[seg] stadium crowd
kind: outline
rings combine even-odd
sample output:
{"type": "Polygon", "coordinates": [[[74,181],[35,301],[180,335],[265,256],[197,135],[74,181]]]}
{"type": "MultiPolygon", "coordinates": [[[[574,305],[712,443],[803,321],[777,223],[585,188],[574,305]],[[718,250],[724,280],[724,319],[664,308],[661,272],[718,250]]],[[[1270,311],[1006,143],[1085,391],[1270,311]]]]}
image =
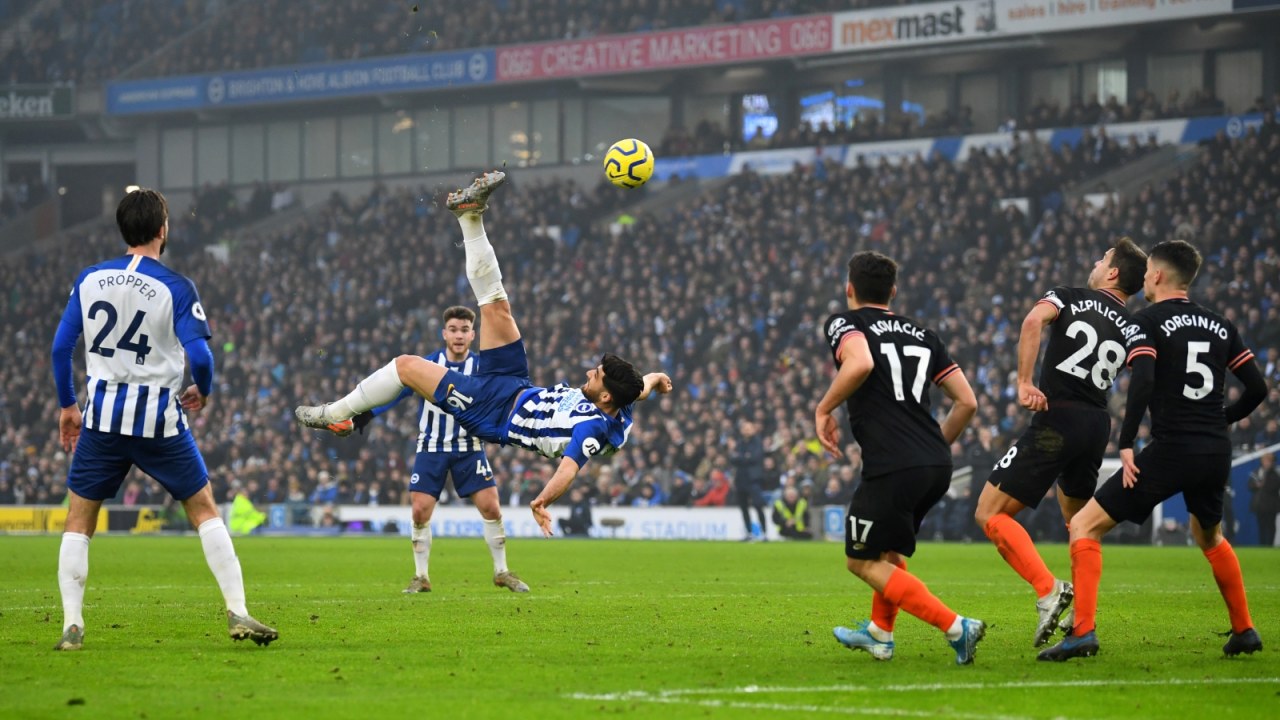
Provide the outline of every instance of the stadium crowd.
{"type": "MultiPolygon", "coordinates": [[[[1059,284],[1082,284],[1092,264],[1118,235],[1129,235],[1145,247],[1174,236],[1194,239],[1207,259],[1192,295],[1236,322],[1273,386],[1266,403],[1232,437],[1241,451],[1280,441],[1280,184],[1280,131],[1272,120],[1244,139],[1209,142],[1197,164],[1130,197],[1098,207],[1060,192],[1084,168],[1031,142],[954,163],[935,158],[871,165],[798,167],[786,176],[737,175],[724,189],[614,232],[599,229],[627,196],[610,187],[582,188],[565,181],[511,182],[486,216],[529,353],[534,383],[579,382],[606,350],[672,375],[677,392],[640,406],[628,447],[608,461],[590,463],[580,480],[594,504],[721,504],[732,501],[731,437],[744,416],[764,425],[768,482],[798,488],[812,503],[844,502],[861,469],[855,446],[847,463],[830,463],[813,438],[812,407],[829,382],[831,361],[817,334],[828,313],[843,307],[844,261],[855,248],[881,249],[903,264],[896,310],[939,330],[980,395],[979,417],[953,449],[957,465],[975,467],[972,486],[960,484],[925,532],[942,537],[976,536],[971,507],[987,471],[1030,419],[1015,401],[1015,350],[1022,317],[1043,292],[1059,284]],[[998,200],[1027,197],[1028,213],[998,200]]],[[[292,228],[241,243],[223,265],[175,230],[169,263],[196,281],[213,327],[218,387],[209,408],[191,420],[221,499],[241,487],[258,503],[289,502],[303,512],[332,502],[403,504],[417,424],[416,408],[399,408],[348,440],[298,429],[291,418],[293,405],[338,396],[365,374],[400,352],[438,349],[441,311],[450,304],[472,304],[452,216],[443,210],[443,188],[395,191],[380,187],[364,198],[337,197],[292,228]]],[[[114,229],[106,227],[62,252],[30,254],[0,266],[6,288],[0,329],[30,362],[0,366],[0,502],[60,503],[67,459],[59,449],[47,349],[70,281],[79,267],[122,251],[114,229]]],[[[549,477],[553,466],[522,450],[490,448],[503,504],[526,504],[549,477]]],[[[129,499],[143,504],[163,496],[152,481],[138,474],[129,499]]],[[[1061,522],[1039,513],[1025,519],[1046,534],[1061,531],[1061,522]]],[[[1118,421],[1128,380],[1122,373],[1110,405],[1118,421]]]]}
{"type": "MultiPolygon", "coordinates": [[[[603,4],[588,0],[488,0],[463,4],[431,2],[390,3],[360,0],[317,7],[283,0],[248,2],[228,0],[61,0],[41,9],[31,23],[31,31],[0,60],[0,82],[18,83],[53,82],[95,83],[118,77],[146,59],[135,78],[241,70],[286,65],[590,37],[909,3],[913,0],[633,0],[603,4]],[[157,38],[177,41],[157,45],[157,38]]],[[[23,3],[9,10],[8,21],[16,19],[23,3]]]]}

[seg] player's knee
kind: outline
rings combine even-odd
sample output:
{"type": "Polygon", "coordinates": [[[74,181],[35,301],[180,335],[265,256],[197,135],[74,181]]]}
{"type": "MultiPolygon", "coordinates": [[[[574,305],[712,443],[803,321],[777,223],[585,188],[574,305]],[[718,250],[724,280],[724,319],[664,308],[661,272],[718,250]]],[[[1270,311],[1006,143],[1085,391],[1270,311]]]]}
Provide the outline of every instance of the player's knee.
{"type": "Polygon", "coordinates": [[[396,357],[394,361],[397,373],[402,383],[409,372],[411,371],[415,361],[422,361],[419,357],[405,354],[396,357]]]}

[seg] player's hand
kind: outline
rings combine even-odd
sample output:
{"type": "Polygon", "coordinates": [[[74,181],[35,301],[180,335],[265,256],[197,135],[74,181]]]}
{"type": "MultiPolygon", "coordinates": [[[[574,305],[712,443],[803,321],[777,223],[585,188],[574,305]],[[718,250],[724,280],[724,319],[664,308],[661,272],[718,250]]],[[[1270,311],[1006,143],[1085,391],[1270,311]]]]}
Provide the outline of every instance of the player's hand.
{"type": "Polygon", "coordinates": [[[532,500],[529,506],[545,538],[552,536],[552,518],[545,506],[545,502],[540,498],[532,500]]]}
{"type": "Polygon", "coordinates": [[[73,405],[61,409],[59,420],[59,431],[61,446],[66,452],[71,453],[75,451],[82,426],[83,418],[82,412],[78,405],[73,405]]]}
{"type": "Polygon", "coordinates": [[[202,395],[199,391],[196,385],[192,384],[182,392],[179,397],[180,403],[183,409],[189,412],[198,412],[204,408],[208,402],[208,396],[202,395]]]}
{"type": "Polygon", "coordinates": [[[838,423],[835,417],[829,412],[816,411],[815,418],[818,439],[822,447],[836,459],[843,458],[843,453],[839,445],[840,439],[838,423]]]}
{"type": "Polygon", "coordinates": [[[1032,383],[1019,383],[1018,388],[1018,396],[1020,405],[1025,408],[1034,412],[1039,412],[1047,410],[1048,406],[1046,397],[1042,391],[1032,383]]]}
{"type": "Polygon", "coordinates": [[[1122,483],[1125,488],[1131,488],[1136,485],[1140,471],[1134,459],[1134,452],[1132,448],[1119,450],[1120,460],[1123,466],[1122,483]]]}
{"type": "Polygon", "coordinates": [[[653,389],[660,394],[665,394],[670,393],[673,389],[673,383],[669,376],[665,373],[655,373],[656,379],[653,389]]]}

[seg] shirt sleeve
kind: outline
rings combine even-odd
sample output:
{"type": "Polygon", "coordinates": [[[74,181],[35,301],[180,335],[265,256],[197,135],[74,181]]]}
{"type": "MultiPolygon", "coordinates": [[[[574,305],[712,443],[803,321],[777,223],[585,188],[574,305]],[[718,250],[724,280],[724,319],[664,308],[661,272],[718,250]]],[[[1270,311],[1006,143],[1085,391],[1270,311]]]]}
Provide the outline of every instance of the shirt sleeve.
{"type": "Polygon", "coordinates": [[[930,357],[928,370],[930,379],[935,385],[939,385],[952,375],[962,369],[950,356],[945,344],[935,333],[929,331],[927,338],[927,343],[930,348],[930,357]]]}
{"type": "Polygon", "coordinates": [[[78,278],[73,286],[65,309],[56,332],[51,350],[51,361],[60,407],[66,408],[76,404],[76,398],[74,386],[73,357],[75,346],[83,332],[83,317],[78,289],[83,275],[78,278]]]}
{"type": "Polygon", "coordinates": [[[580,423],[574,428],[571,438],[562,455],[571,459],[581,468],[593,457],[608,454],[607,429],[603,420],[595,419],[580,423]]]}
{"type": "Polygon", "coordinates": [[[206,315],[194,285],[189,279],[182,278],[179,283],[172,286],[174,297],[174,317],[175,333],[180,343],[184,345],[196,339],[210,340],[211,334],[206,315]]]}
{"type": "Polygon", "coordinates": [[[1037,305],[1041,304],[1045,304],[1053,308],[1055,313],[1055,321],[1067,303],[1071,301],[1070,295],[1071,289],[1065,286],[1058,286],[1048,291],[1037,301],[1037,305]]]}
{"type": "Polygon", "coordinates": [[[839,350],[844,340],[855,335],[864,335],[863,330],[859,327],[855,318],[842,314],[836,314],[829,317],[824,325],[824,336],[827,341],[834,361],[839,362],[839,350]]]}
{"type": "Polygon", "coordinates": [[[1132,367],[1134,359],[1139,356],[1148,356],[1154,359],[1158,357],[1155,344],[1155,333],[1150,319],[1141,313],[1133,316],[1133,323],[1136,330],[1126,338],[1126,365],[1132,367]]]}

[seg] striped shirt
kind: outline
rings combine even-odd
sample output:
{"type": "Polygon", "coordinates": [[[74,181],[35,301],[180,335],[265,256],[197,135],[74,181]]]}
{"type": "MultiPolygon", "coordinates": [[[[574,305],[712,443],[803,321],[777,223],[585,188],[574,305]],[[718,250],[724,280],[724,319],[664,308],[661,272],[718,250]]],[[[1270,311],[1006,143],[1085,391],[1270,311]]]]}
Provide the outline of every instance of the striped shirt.
{"type": "Polygon", "coordinates": [[[134,437],[172,437],[188,430],[185,415],[179,403],[186,362],[183,344],[212,336],[193,282],[153,259],[130,254],[84,269],[73,287],[62,322],[73,333],[84,336],[87,379],[87,400],[84,409],[84,428],[134,437]]]}
{"type": "Polygon", "coordinates": [[[605,413],[585,397],[580,388],[561,383],[551,388],[531,387],[520,395],[508,419],[507,428],[507,443],[524,447],[552,459],[569,456],[581,467],[592,457],[611,455],[627,442],[632,424],[632,406],[623,407],[616,418],[605,413]]]}
{"type": "MultiPolygon", "coordinates": [[[[480,439],[471,435],[451,416],[432,403],[422,400],[416,452],[471,452],[483,450],[483,444],[480,439]]],[[[478,356],[469,352],[462,362],[452,362],[444,349],[423,357],[427,360],[468,376],[474,375],[478,369],[478,356]]],[[[375,416],[381,414],[415,392],[407,386],[394,401],[372,410],[375,416]]]]}

